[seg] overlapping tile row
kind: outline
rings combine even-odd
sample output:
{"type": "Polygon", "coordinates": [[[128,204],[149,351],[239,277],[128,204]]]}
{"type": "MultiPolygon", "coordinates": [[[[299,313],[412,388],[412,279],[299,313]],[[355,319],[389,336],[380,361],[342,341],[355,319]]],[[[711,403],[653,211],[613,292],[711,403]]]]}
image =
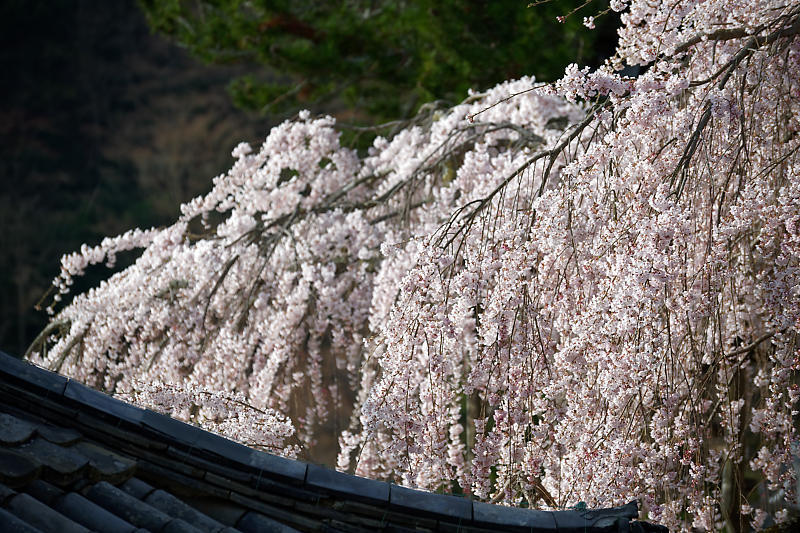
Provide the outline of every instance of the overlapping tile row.
{"type": "Polygon", "coordinates": [[[378,531],[407,532],[416,531],[478,533],[491,531],[562,532],[640,531],[659,530],[657,526],[633,520],[639,515],[635,503],[615,509],[547,512],[507,508],[452,496],[433,494],[353,476],[260,452],[156,413],[131,406],[60,376],[0,353],[0,531],[83,532],[87,531],[220,532],[280,531],[359,532],[378,531]]]}

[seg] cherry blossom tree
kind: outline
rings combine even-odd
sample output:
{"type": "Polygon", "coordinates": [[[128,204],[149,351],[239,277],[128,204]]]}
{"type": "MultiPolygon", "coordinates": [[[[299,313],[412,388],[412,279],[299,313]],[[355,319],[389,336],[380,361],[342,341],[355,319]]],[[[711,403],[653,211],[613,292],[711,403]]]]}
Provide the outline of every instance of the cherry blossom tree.
{"type": "Polygon", "coordinates": [[[56,302],[89,265],[113,262],[122,251],[142,249],[135,263],[62,307],[30,350],[31,359],[94,386],[277,452],[311,458],[324,421],[343,413],[353,413],[339,435],[339,469],[431,490],[454,491],[509,505],[564,507],[582,501],[593,507],[640,499],[649,518],[675,529],[757,528],[787,519],[796,500],[792,448],[797,446],[800,354],[800,3],[771,0],[611,1],[624,20],[616,58],[595,72],[571,66],[557,84],[537,84],[530,78],[507,82],[449,109],[430,106],[392,135],[379,136],[366,155],[341,145],[335,120],[306,113],[273,129],[260,149],[238,145],[232,170],[214,180],[211,192],[182,206],[180,218],[168,228],[132,231],[62,258],[56,302]],[[636,79],[619,75],[623,62],[644,67],[636,79]]]}

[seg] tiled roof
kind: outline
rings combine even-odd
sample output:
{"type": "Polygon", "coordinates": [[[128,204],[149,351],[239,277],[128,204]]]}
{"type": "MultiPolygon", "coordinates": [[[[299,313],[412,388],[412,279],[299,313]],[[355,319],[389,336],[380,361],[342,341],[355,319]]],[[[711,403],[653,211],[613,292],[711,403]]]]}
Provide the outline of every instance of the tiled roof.
{"type": "Polygon", "coordinates": [[[547,532],[660,531],[666,530],[639,520],[636,502],[614,509],[545,512],[491,505],[453,496],[434,494],[340,473],[324,467],[286,459],[252,449],[168,417],[121,402],[77,382],[0,353],[0,531],[72,533],[91,531],[128,532],[298,532],[432,531],[470,533],[493,531],[547,532]]]}

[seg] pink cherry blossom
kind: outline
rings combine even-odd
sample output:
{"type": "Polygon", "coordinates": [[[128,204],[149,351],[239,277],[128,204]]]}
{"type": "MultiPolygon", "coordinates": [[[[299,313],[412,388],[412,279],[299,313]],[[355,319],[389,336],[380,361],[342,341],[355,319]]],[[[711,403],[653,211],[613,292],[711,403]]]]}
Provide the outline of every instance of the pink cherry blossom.
{"type": "Polygon", "coordinates": [[[724,528],[726,523],[758,528],[784,520],[797,499],[794,467],[800,387],[800,5],[776,0],[611,1],[623,19],[617,55],[595,72],[572,65],[557,83],[537,86],[531,78],[508,81],[449,109],[429,107],[392,137],[378,137],[366,155],[341,145],[335,119],[304,114],[273,129],[260,149],[237,145],[231,171],[214,179],[210,192],[183,205],[178,220],[168,228],[133,231],[64,257],[55,285],[61,297],[90,264],[112,263],[121,251],[143,249],[135,263],[61,308],[33,350],[32,360],[115,394],[270,450],[307,459],[320,456],[322,436],[339,442],[338,469],[430,490],[453,490],[498,503],[553,508],[573,505],[608,506],[639,499],[648,517],[676,530],[724,528]],[[645,67],[637,79],[619,75],[622,64],[645,67]]]}

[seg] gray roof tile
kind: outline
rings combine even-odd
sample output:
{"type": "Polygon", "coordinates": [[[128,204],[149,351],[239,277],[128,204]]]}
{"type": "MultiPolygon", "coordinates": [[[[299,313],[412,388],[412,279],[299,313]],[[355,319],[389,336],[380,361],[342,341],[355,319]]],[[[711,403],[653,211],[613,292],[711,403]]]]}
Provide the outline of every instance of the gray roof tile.
{"type": "Polygon", "coordinates": [[[73,429],[57,427],[45,424],[38,424],[37,429],[37,434],[52,443],[62,445],[70,445],[78,441],[82,438],[82,434],[78,431],[73,429]]]}
{"type": "Polygon", "coordinates": [[[4,484],[0,483],[0,506],[17,493],[17,492],[12,489],[4,484]]]}
{"type": "Polygon", "coordinates": [[[66,385],[63,395],[77,402],[91,408],[133,424],[138,425],[142,421],[145,411],[139,408],[111,397],[88,387],[74,380],[70,380],[66,385]]]}
{"type": "Polygon", "coordinates": [[[28,457],[33,461],[39,461],[44,468],[45,478],[59,485],[70,483],[80,477],[84,468],[88,465],[88,458],[68,448],[62,447],[38,437],[31,441],[16,448],[15,451],[28,457]]]}
{"type": "Polygon", "coordinates": [[[71,449],[79,453],[87,458],[91,471],[88,476],[95,481],[103,480],[118,483],[126,480],[133,476],[136,468],[136,464],[135,460],[125,457],[110,450],[106,447],[85,441],[73,445],[71,449]]]}
{"type": "Polygon", "coordinates": [[[606,509],[597,509],[577,511],[556,511],[552,513],[556,522],[559,533],[563,532],[570,533],[582,533],[591,528],[600,530],[604,529],[615,531],[623,524],[627,525],[631,518],[638,518],[638,507],[635,501],[624,506],[606,509]]]}
{"type": "Polygon", "coordinates": [[[237,493],[244,496],[258,499],[266,503],[289,507],[293,506],[298,502],[310,502],[317,503],[320,499],[320,494],[305,489],[262,478],[254,479],[247,485],[231,480],[208,471],[203,477],[207,482],[213,485],[226,488],[233,493],[237,493]]]}
{"type": "Polygon", "coordinates": [[[638,509],[638,505],[636,501],[632,501],[623,506],[601,509],[588,509],[580,513],[588,520],[592,520],[599,517],[608,516],[615,516],[630,519],[637,518],[639,513],[638,509]]]}
{"type": "Polygon", "coordinates": [[[30,525],[21,519],[3,509],[0,509],[0,531],[7,533],[42,533],[40,530],[30,525]]]}
{"type": "Polygon", "coordinates": [[[247,455],[247,460],[246,464],[259,470],[268,476],[275,475],[301,482],[306,479],[307,468],[306,464],[298,461],[294,461],[257,450],[250,449],[247,455]]]}
{"type": "Polygon", "coordinates": [[[144,411],[142,418],[142,425],[148,428],[156,431],[185,446],[195,448],[205,432],[201,429],[186,423],[152,411],[144,411]]]}
{"type": "Polygon", "coordinates": [[[553,516],[556,522],[557,529],[559,533],[582,533],[591,527],[592,523],[588,521],[583,517],[573,512],[552,512],[553,516]]]}
{"type": "Polygon", "coordinates": [[[126,427],[123,422],[119,426],[110,424],[107,420],[100,419],[85,412],[78,412],[75,418],[78,423],[86,434],[91,437],[100,438],[105,441],[112,439],[115,443],[115,449],[135,446],[141,449],[158,451],[165,450],[169,445],[144,435],[126,427]]]}
{"type": "Polygon", "coordinates": [[[379,530],[386,524],[385,515],[362,516],[354,513],[343,512],[342,510],[332,507],[302,503],[298,502],[294,507],[298,512],[310,517],[325,521],[336,521],[349,524],[355,527],[367,528],[371,531],[379,530]]]}
{"type": "Polygon", "coordinates": [[[174,491],[192,494],[205,494],[223,499],[227,499],[230,491],[218,486],[210,484],[203,480],[201,476],[195,477],[186,476],[178,473],[171,469],[167,468],[144,461],[138,461],[137,468],[138,475],[142,478],[157,484],[162,488],[169,491],[174,491]]]}
{"type": "Polygon", "coordinates": [[[0,373],[13,377],[21,381],[60,395],[64,392],[68,379],[53,372],[35,366],[27,362],[16,359],[1,352],[3,359],[2,365],[0,365],[0,373]]]}
{"type": "Polygon", "coordinates": [[[153,507],[173,517],[182,519],[196,528],[207,533],[216,533],[225,527],[225,526],[194,508],[185,503],[171,494],[163,490],[157,489],[149,494],[144,501],[153,507]]]}
{"type": "Polygon", "coordinates": [[[325,467],[309,464],[307,472],[306,483],[311,486],[324,489],[358,499],[389,503],[390,487],[389,483],[348,475],[325,467]]]}
{"type": "Polygon", "coordinates": [[[551,531],[555,532],[557,526],[552,512],[526,509],[521,509],[478,502],[473,502],[473,515],[476,522],[488,524],[494,524],[517,527],[532,528],[541,532],[551,531]]]}
{"type": "Polygon", "coordinates": [[[25,487],[25,492],[32,496],[41,502],[46,504],[52,506],[54,502],[64,495],[64,491],[42,480],[36,480],[25,487]]]}
{"type": "Polygon", "coordinates": [[[456,520],[472,520],[472,501],[466,498],[418,491],[395,485],[391,485],[390,500],[391,505],[415,511],[428,512],[452,518],[456,520]]]}
{"type": "Polygon", "coordinates": [[[267,504],[235,493],[231,493],[231,500],[272,519],[304,531],[318,531],[322,529],[321,523],[302,514],[294,512],[292,508],[284,508],[267,504]]]}
{"type": "Polygon", "coordinates": [[[0,413],[0,443],[13,446],[21,444],[32,438],[37,429],[36,425],[8,414],[0,413]]]}
{"type": "Polygon", "coordinates": [[[120,488],[135,498],[143,501],[148,495],[156,490],[156,488],[137,478],[131,478],[120,486],[120,488]]]}
{"type": "Polygon", "coordinates": [[[202,531],[196,528],[182,519],[176,518],[166,524],[163,529],[160,530],[160,533],[202,533],[202,531]]]}
{"type": "Polygon", "coordinates": [[[639,514],[635,504],[609,510],[540,512],[489,505],[454,496],[432,494],[357,477],[258,451],[164,416],[125,404],[84,386],[0,353],[0,531],[12,530],[64,533],[92,530],[175,533],[273,531],[292,533],[297,531],[356,532],[377,531],[401,533],[422,532],[485,533],[491,531],[556,532],[556,526],[573,532],[630,531],[641,533],[657,530],[649,524],[630,520],[639,514]]]}
{"type": "Polygon", "coordinates": [[[88,529],[64,516],[49,506],[39,501],[28,494],[20,493],[11,499],[6,506],[7,510],[30,525],[41,530],[44,533],[89,533],[88,529]]]}
{"type": "Polygon", "coordinates": [[[216,474],[227,480],[231,480],[247,484],[252,483],[254,476],[252,472],[231,466],[231,464],[223,464],[218,457],[216,461],[199,457],[197,453],[191,453],[193,450],[185,451],[170,445],[166,451],[169,461],[193,465],[193,467],[201,471],[200,477],[205,477],[212,473],[216,474]]]}
{"type": "Polygon", "coordinates": [[[226,497],[225,499],[208,496],[198,497],[187,497],[182,499],[194,508],[202,511],[202,513],[226,526],[234,526],[248,510],[238,505],[231,503],[226,497]]]}
{"type": "Polygon", "coordinates": [[[109,483],[102,481],[85,490],[86,497],[95,503],[130,523],[139,527],[154,531],[161,531],[173,518],[133,496],[109,483]]]}
{"type": "Polygon", "coordinates": [[[437,519],[418,513],[410,514],[395,510],[389,509],[384,506],[371,505],[347,500],[338,500],[332,506],[334,509],[343,513],[359,516],[363,516],[375,519],[389,527],[394,527],[399,524],[403,524],[411,529],[428,530],[434,530],[437,526],[437,519]]]}
{"type": "Polygon", "coordinates": [[[268,531],[276,533],[298,533],[300,531],[289,526],[260,514],[253,512],[247,512],[236,525],[238,529],[244,533],[259,533],[268,531]]]}
{"type": "Polygon", "coordinates": [[[127,449],[123,447],[123,450],[138,455],[138,459],[137,463],[140,470],[144,470],[153,471],[157,476],[164,466],[191,478],[201,478],[204,474],[204,470],[195,465],[192,461],[177,461],[163,453],[157,453],[147,450],[141,450],[135,451],[127,449]]]}
{"type": "MultiPolygon", "coordinates": [[[[436,530],[442,533],[492,533],[497,531],[496,527],[488,528],[472,525],[466,525],[461,523],[445,522],[440,522],[437,527],[436,530]]],[[[526,531],[526,533],[539,533],[534,531],[535,532],[526,531]]]]}
{"type": "Polygon", "coordinates": [[[0,449],[0,482],[8,485],[12,487],[19,487],[24,485],[37,478],[41,470],[41,466],[35,457],[29,456],[10,449],[0,449]]]}
{"type": "Polygon", "coordinates": [[[93,531],[108,533],[132,533],[137,528],[126,521],[78,494],[71,492],[66,494],[54,504],[53,508],[74,521],[83,525],[93,531]]]}

